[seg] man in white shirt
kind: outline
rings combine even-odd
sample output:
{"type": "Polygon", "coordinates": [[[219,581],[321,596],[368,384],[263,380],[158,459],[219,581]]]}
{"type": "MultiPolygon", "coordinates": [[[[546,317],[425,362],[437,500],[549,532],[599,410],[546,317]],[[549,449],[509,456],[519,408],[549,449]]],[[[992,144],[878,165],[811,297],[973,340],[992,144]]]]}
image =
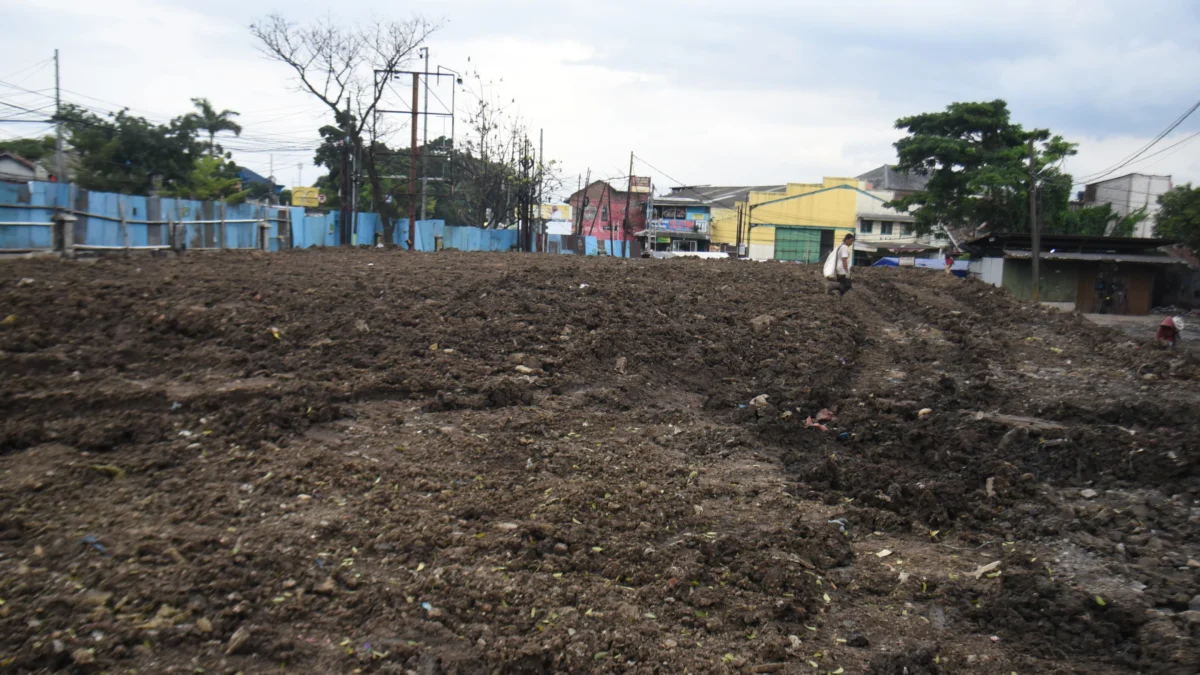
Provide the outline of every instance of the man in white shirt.
{"type": "Polygon", "coordinates": [[[844,238],[842,243],[831,253],[825,264],[823,272],[826,278],[831,281],[829,292],[838,292],[840,297],[851,290],[851,269],[853,257],[853,246],[856,236],[852,233],[848,233],[844,238]]]}

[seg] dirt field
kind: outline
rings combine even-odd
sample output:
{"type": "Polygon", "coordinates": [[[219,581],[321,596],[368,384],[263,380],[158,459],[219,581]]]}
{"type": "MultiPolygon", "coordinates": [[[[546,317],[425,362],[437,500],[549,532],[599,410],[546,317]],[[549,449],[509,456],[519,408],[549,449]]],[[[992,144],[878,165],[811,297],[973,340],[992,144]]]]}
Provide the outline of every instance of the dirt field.
{"type": "Polygon", "coordinates": [[[1192,352],[1162,350],[1072,315],[1023,304],[990,287],[920,270],[865,269],[845,299],[827,296],[812,267],[779,264],[336,250],[89,262],[19,261],[0,264],[0,672],[157,673],[715,673],[1198,673],[1200,661],[1200,372],[1192,352]]]}

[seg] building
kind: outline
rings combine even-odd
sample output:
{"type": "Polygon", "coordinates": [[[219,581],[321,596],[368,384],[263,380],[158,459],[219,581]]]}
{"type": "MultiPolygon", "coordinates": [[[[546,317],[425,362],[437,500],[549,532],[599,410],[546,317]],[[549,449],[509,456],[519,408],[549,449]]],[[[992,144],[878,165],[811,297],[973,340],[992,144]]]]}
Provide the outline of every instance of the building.
{"type": "Polygon", "coordinates": [[[1171,176],[1157,176],[1135,173],[1108,179],[1086,185],[1081,201],[1084,206],[1093,205],[1110,204],[1114,212],[1122,218],[1144,208],[1148,216],[1135,227],[1134,236],[1140,238],[1149,238],[1153,236],[1155,216],[1159,209],[1157,198],[1173,188],[1171,176]]]}
{"type": "Polygon", "coordinates": [[[950,245],[949,237],[943,232],[921,235],[916,234],[914,216],[885,206],[889,202],[923,189],[928,181],[927,177],[897,171],[894,166],[884,165],[876,169],[858,176],[861,191],[856,198],[857,232],[856,249],[871,252],[885,251],[907,255],[917,255],[934,252],[950,245]]]}
{"type": "Polygon", "coordinates": [[[665,196],[651,199],[649,218],[644,229],[635,233],[643,243],[643,251],[709,252],[711,239],[710,231],[711,203],[699,197],[665,196]]]}
{"type": "Polygon", "coordinates": [[[575,217],[575,226],[581,235],[594,237],[601,241],[634,241],[635,233],[646,228],[646,208],[649,194],[641,192],[627,192],[618,190],[606,181],[594,181],[584,189],[576,191],[567,200],[575,217]],[[624,227],[627,201],[629,205],[629,215],[628,230],[624,227]]]}
{"type": "Polygon", "coordinates": [[[246,189],[253,184],[259,184],[266,185],[269,191],[274,194],[278,194],[282,192],[285,187],[274,182],[273,177],[265,177],[252,170],[245,167],[239,167],[239,177],[242,182],[242,189],[246,189]]]}
{"type": "MultiPolygon", "coordinates": [[[[1181,264],[1181,260],[1159,249],[1172,242],[1157,239],[1043,235],[1041,239],[1039,301],[1080,312],[1138,315],[1149,314],[1154,305],[1156,279],[1163,279],[1168,266],[1181,264]]],[[[970,275],[1011,292],[1020,299],[1032,299],[1032,250],[1030,234],[991,234],[963,243],[962,248],[971,254],[970,275]]]]}
{"type": "Polygon", "coordinates": [[[19,182],[36,181],[45,181],[50,179],[50,174],[42,165],[10,152],[0,152],[0,180],[19,182]]]}
{"type": "Polygon", "coordinates": [[[745,227],[743,236],[748,256],[753,259],[821,263],[846,233],[856,232],[856,194],[858,190],[858,179],[825,177],[821,183],[788,183],[783,190],[749,191],[742,205],[745,227]]]}
{"type": "Polygon", "coordinates": [[[672,188],[665,198],[696,198],[707,202],[710,208],[709,229],[711,250],[733,254],[737,249],[737,204],[746,202],[750,192],[772,193],[781,196],[785,195],[786,185],[776,185],[746,186],[683,186],[672,188]]]}

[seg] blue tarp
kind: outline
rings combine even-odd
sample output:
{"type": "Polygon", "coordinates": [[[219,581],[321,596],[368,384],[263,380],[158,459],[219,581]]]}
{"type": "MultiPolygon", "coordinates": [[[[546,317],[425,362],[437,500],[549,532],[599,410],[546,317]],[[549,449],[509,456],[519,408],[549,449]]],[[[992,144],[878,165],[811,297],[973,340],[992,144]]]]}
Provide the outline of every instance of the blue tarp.
{"type": "MultiPolygon", "coordinates": [[[[918,268],[945,270],[945,261],[941,258],[916,258],[913,265],[918,268]]],[[[952,272],[955,276],[964,277],[968,276],[969,261],[963,260],[957,260],[953,263],[952,272]]],[[[872,266],[889,267],[898,267],[900,264],[900,258],[896,257],[884,257],[872,264],[872,266]]]]}

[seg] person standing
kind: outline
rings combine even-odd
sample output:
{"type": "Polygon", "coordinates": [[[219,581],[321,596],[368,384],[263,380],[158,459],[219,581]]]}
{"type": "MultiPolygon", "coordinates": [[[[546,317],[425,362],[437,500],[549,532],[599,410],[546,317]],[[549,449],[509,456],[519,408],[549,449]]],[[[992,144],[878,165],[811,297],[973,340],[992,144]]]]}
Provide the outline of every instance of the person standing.
{"type": "Polygon", "coordinates": [[[831,253],[824,266],[823,272],[825,277],[831,282],[829,292],[838,292],[839,296],[843,296],[852,289],[851,278],[851,270],[855,237],[854,233],[847,233],[842,243],[831,253]]]}

